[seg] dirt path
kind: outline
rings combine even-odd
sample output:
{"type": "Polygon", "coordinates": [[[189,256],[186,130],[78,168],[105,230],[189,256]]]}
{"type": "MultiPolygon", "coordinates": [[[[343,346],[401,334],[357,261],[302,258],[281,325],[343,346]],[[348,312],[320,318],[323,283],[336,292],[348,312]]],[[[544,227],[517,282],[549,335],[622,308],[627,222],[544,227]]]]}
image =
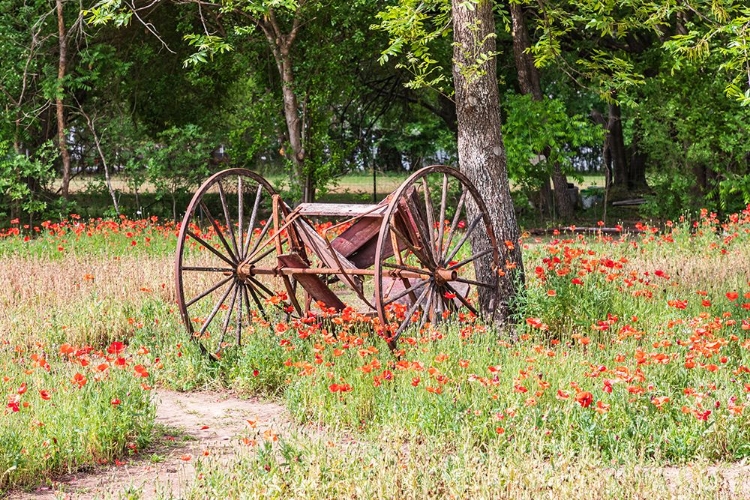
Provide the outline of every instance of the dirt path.
{"type": "Polygon", "coordinates": [[[153,499],[159,496],[179,498],[191,482],[194,475],[193,459],[204,454],[233,456],[242,443],[243,436],[267,431],[282,432],[292,426],[284,407],[277,404],[253,400],[240,399],[228,393],[183,393],[161,390],[155,396],[157,407],[156,423],[157,437],[152,448],[112,466],[65,476],[56,481],[52,487],[41,487],[32,492],[17,492],[10,495],[8,500],[20,500],[129,498],[131,493],[142,500],[153,499]]]}

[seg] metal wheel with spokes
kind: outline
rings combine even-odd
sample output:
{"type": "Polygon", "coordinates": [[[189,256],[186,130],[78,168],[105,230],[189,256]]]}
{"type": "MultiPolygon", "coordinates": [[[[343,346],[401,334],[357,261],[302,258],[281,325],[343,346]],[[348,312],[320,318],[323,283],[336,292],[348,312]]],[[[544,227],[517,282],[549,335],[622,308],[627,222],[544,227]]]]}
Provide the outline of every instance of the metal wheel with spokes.
{"type": "Polygon", "coordinates": [[[272,270],[277,267],[277,256],[294,252],[306,260],[304,249],[292,224],[285,227],[284,218],[288,209],[265,179],[251,171],[238,167],[214,174],[198,189],[191,201],[181,224],[176,252],[175,269],[177,300],[184,324],[192,338],[198,341],[204,351],[216,357],[227,347],[242,344],[244,335],[251,333],[255,322],[271,320],[273,316],[301,315],[300,297],[301,290],[291,278],[270,272],[260,275],[247,270],[258,268],[272,270]]]}
{"type": "Polygon", "coordinates": [[[375,302],[377,313],[389,346],[394,349],[399,338],[410,325],[417,325],[420,331],[427,323],[436,324],[461,309],[479,315],[479,308],[471,290],[478,291],[476,295],[497,293],[497,274],[493,272],[491,278],[479,279],[476,270],[478,265],[490,266],[494,270],[499,269],[500,255],[488,211],[477,190],[466,177],[457,170],[446,166],[431,166],[420,170],[409,177],[396,191],[383,217],[376,253],[375,274],[375,302]],[[471,246],[480,241],[480,250],[474,253],[471,246]]]}

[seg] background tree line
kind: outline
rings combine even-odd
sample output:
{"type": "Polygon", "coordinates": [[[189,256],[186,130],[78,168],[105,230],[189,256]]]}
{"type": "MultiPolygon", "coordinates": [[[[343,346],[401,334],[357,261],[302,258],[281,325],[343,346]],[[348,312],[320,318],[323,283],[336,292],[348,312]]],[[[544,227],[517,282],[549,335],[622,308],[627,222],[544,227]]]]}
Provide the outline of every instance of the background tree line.
{"type": "Polygon", "coordinates": [[[335,178],[349,172],[412,170],[432,162],[456,162],[458,123],[453,79],[481,75],[486,59],[495,59],[507,167],[520,211],[532,203],[536,214],[568,220],[576,215],[566,184],[584,165],[608,176],[608,201],[645,197],[642,215],[674,217],[682,211],[702,207],[731,212],[750,202],[750,70],[748,55],[750,11],[740,0],[669,0],[665,3],[629,0],[615,4],[590,1],[491,2],[494,32],[487,35],[469,21],[465,59],[456,74],[452,17],[458,8],[479,9],[484,2],[435,0],[365,1],[271,0],[171,1],[7,0],[0,8],[0,212],[9,218],[42,216],[70,211],[69,180],[94,170],[115,214],[142,205],[145,190],[162,200],[162,210],[177,218],[184,196],[227,158],[268,173],[286,173],[292,200],[313,201],[335,178]],[[496,48],[490,54],[480,48],[490,35],[496,48]],[[121,208],[124,191],[135,203],[121,208]]]}

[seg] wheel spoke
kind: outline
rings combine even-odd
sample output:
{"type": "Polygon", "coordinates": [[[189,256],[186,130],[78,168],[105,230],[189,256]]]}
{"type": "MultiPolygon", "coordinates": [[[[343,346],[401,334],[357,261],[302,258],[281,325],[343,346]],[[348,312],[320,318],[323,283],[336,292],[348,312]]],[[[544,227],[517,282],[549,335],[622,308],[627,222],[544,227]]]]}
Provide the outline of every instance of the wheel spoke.
{"type": "Polygon", "coordinates": [[[202,245],[218,257],[223,260],[228,264],[233,267],[237,264],[232,261],[222,254],[200,237],[195,234],[190,230],[186,230],[186,234],[195,239],[198,243],[202,245]]]}
{"type": "MultiPolygon", "coordinates": [[[[397,236],[395,231],[391,230],[390,232],[390,236],[392,248],[395,257],[398,262],[398,265],[404,267],[403,258],[401,254],[401,249],[399,243],[399,237],[397,236]]],[[[409,284],[408,280],[402,278],[401,281],[404,287],[404,288],[408,288],[409,284]]],[[[409,294],[412,302],[416,302],[417,298],[413,291],[409,294]]],[[[395,284],[395,280],[394,280],[389,290],[389,294],[395,284]]],[[[394,229],[393,224],[389,223],[388,226],[389,228],[394,229]]],[[[404,242],[408,244],[407,240],[403,240],[404,242]]],[[[382,275],[378,279],[382,280],[382,275]]]]}
{"type": "Polygon", "coordinates": [[[478,281],[465,278],[459,276],[455,279],[450,281],[452,281],[479,286],[491,289],[496,287],[495,286],[495,285],[478,281]]]}
{"type": "Polygon", "coordinates": [[[464,187],[458,203],[457,208],[452,221],[448,236],[448,240],[444,247],[445,253],[441,252],[441,260],[440,264],[445,266],[445,254],[447,254],[449,248],[457,228],[458,223],[460,219],[460,215],[462,212],[466,197],[467,191],[464,187]]]}
{"type": "MultiPolygon", "coordinates": [[[[244,200],[243,177],[238,175],[238,223],[239,241],[242,242],[243,240],[243,232],[244,200]]],[[[238,259],[240,259],[241,252],[242,251],[238,250],[238,259]]]]}
{"type": "Polygon", "coordinates": [[[395,302],[414,291],[416,291],[427,283],[432,279],[427,277],[427,279],[421,280],[417,282],[413,285],[403,290],[394,296],[383,296],[388,299],[381,305],[384,307],[394,302],[395,302]]]}
{"type": "MultiPolygon", "coordinates": [[[[246,284],[245,286],[250,293],[256,305],[260,311],[262,317],[267,320],[267,318],[264,307],[258,297],[254,288],[250,285],[246,284]]],[[[248,312],[250,309],[249,301],[246,294],[246,299],[248,312]]]]}
{"type": "Polygon", "coordinates": [[[432,300],[434,294],[430,293],[426,302],[425,307],[423,307],[421,316],[417,331],[420,332],[424,326],[429,316],[429,311],[432,306],[432,300]]]}
{"type": "Polygon", "coordinates": [[[198,336],[201,337],[206,331],[216,315],[221,306],[226,300],[229,294],[235,287],[229,287],[225,293],[215,305],[207,318],[202,325],[198,336]]]}
{"type": "MultiPolygon", "coordinates": [[[[257,251],[260,244],[263,239],[272,225],[269,220],[267,221],[260,233],[257,240],[254,244],[253,249],[248,252],[248,256],[252,256],[257,251]]],[[[274,240],[270,239],[262,246],[264,247],[274,240]]]]}
{"type": "Polygon", "coordinates": [[[381,266],[399,270],[412,272],[428,276],[432,276],[434,274],[430,271],[427,271],[421,268],[412,267],[403,265],[384,262],[381,266]]]}
{"type": "Polygon", "coordinates": [[[253,208],[248,226],[247,232],[245,236],[245,240],[242,247],[241,258],[244,259],[249,248],[250,240],[254,227],[256,221],[261,198],[263,186],[259,184],[257,190],[253,208]]]}
{"type": "Polygon", "coordinates": [[[253,259],[248,262],[249,265],[255,264],[270,254],[276,251],[277,250],[275,246],[273,246],[261,254],[256,256],[253,256],[253,259]]]}
{"type": "Polygon", "coordinates": [[[217,350],[220,350],[224,342],[225,337],[228,329],[234,307],[237,297],[239,287],[236,283],[232,290],[234,291],[229,308],[228,307],[227,313],[222,326],[222,332],[217,346],[217,350]]]}
{"type": "Polygon", "coordinates": [[[427,218],[429,240],[429,246],[430,254],[435,254],[436,242],[434,239],[434,211],[429,188],[426,177],[422,177],[422,181],[424,192],[426,214],[427,218]]]}
{"type": "Polygon", "coordinates": [[[406,245],[407,249],[411,251],[422,263],[429,266],[431,264],[429,259],[425,258],[425,254],[416,249],[413,245],[411,245],[404,235],[395,227],[391,223],[390,227],[391,231],[406,245]]]}
{"type": "Polygon", "coordinates": [[[222,208],[225,219],[226,224],[229,229],[231,239],[237,260],[240,260],[241,250],[238,246],[238,242],[235,233],[233,225],[230,217],[225,194],[222,183],[218,182],[218,187],[220,198],[222,204],[222,208]]]}
{"type": "Polygon", "coordinates": [[[297,312],[298,316],[302,316],[302,309],[296,297],[296,290],[297,286],[296,282],[293,284],[288,276],[284,276],[283,279],[289,298],[291,304],[297,312]]]}
{"type": "Polygon", "coordinates": [[[476,254],[458,263],[452,265],[447,268],[449,270],[459,269],[465,265],[495,251],[492,247],[476,254]]]}
{"type": "Polygon", "coordinates": [[[209,219],[217,235],[231,258],[236,260],[237,257],[232,250],[225,238],[218,223],[215,219],[206,205],[201,200],[200,206],[201,208],[209,219]]]}
{"type": "Polygon", "coordinates": [[[198,301],[202,299],[211,293],[227,283],[234,278],[230,276],[200,294],[186,303],[185,304],[185,308],[189,307],[198,301]]]}
{"type": "Polygon", "coordinates": [[[446,283],[446,287],[462,302],[464,306],[468,308],[475,316],[479,316],[479,314],[473,306],[469,303],[467,299],[448,283],[446,283]]]}
{"type": "Polygon", "coordinates": [[[435,322],[436,324],[442,321],[442,314],[444,310],[445,303],[444,302],[444,298],[441,293],[440,289],[434,289],[435,299],[435,322]]]}
{"type": "Polygon", "coordinates": [[[257,289],[263,292],[267,295],[268,298],[272,297],[276,294],[272,291],[262,283],[256,279],[250,276],[249,280],[256,285],[257,289]]]}
{"type": "Polygon", "coordinates": [[[407,312],[404,320],[399,327],[394,335],[391,340],[395,342],[400,336],[403,331],[408,327],[411,322],[411,318],[414,313],[419,306],[424,300],[427,294],[431,289],[430,285],[426,285],[423,291],[420,295],[418,299],[414,302],[407,312]]]}
{"type": "Polygon", "coordinates": [[[472,221],[469,227],[464,235],[457,245],[453,249],[451,252],[445,259],[446,262],[450,262],[460,249],[474,230],[475,230],[479,223],[483,218],[481,214],[472,221]]]}
{"type": "Polygon", "coordinates": [[[447,199],[448,183],[448,176],[444,172],[443,176],[443,180],[441,200],[440,210],[437,247],[437,256],[441,257],[442,255],[445,220],[445,215],[447,199]]]}
{"type": "MultiPolygon", "coordinates": [[[[390,296],[390,294],[395,286],[397,280],[394,279],[390,281],[390,285],[388,288],[387,292],[384,293],[383,294],[381,289],[381,296],[385,297],[390,296]]],[[[381,286],[382,284],[382,277],[381,279],[381,286]]]]}
{"type": "MultiPolygon", "coordinates": [[[[257,287],[258,291],[264,292],[267,296],[267,298],[271,298],[276,294],[269,289],[259,281],[252,277],[249,277],[250,281],[257,287]]],[[[289,300],[292,305],[300,315],[300,307],[296,300],[296,296],[287,288],[287,293],[290,294],[289,300]]],[[[283,312],[287,312],[284,304],[274,304],[274,306],[283,311],[283,312]]],[[[287,286],[288,280],[284,280],[285,282],[285,289],[287,286]]]]}
{"type": "Polygon", "coordinates": [[[240,298],[237,304],[237,319],[236,340],[237,347],[241,346],[242,319],[242,313],[243,291],[243,287],[238,287],[238,291],[240,298]]]}
{"type": "Polygon", "coordinates": [[[220,272],[225,273],[223,272],[235,273],[233,268],[212,267],[190,266],[184,266],[180,269],[183,271],[188,271],[211,272],[220,272]]]}

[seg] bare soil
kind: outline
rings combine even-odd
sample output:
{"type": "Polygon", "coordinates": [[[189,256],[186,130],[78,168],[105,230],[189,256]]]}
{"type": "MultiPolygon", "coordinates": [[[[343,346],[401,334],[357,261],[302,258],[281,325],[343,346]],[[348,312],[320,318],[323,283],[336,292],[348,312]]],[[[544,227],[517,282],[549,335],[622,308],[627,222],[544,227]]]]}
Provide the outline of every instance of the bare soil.
{"type": "Polygon", "coordinates": [[[155,441],[150,448],[112,465],[63,476],[52,483],[26,492],[13,492],[8,500],[87,499],[114,499],[134,497],[145,500],[157,498],[180,498],[193,479],[195,470],[193,465],[195,458],[206,454],[231,457],[244,445],[242,438],[260,432],[282,432],[292,426],[284,406],[255,399],[241,399],[229,393],[209,393],[205,392],[183,393],[161,390],[154,395],[157,406],[155,441]]]}

